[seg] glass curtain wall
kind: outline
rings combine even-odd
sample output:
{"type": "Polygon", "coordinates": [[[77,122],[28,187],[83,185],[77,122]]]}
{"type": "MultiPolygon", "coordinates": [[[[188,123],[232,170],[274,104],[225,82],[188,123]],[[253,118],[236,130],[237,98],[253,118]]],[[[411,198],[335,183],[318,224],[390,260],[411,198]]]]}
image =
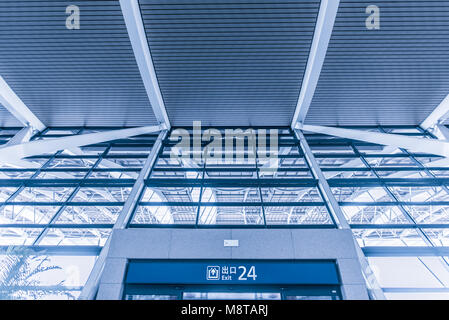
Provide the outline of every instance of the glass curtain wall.
{"type": "MultiPolygon", "coordinates": [[[[27,168],[5,163],[0,164],[0,261],[7,269],[1,274],[0,298],[12,299],[27,298],[76,298],[83,286],[96,259],[126,201],[140,171],[157,138],[157,133],[26,158],[27,168]]],[[[353,232],[355,238],[364,251],[387,298],[449,298],[449,261],[446,256],[449,236],[449,160],[439,156],[409,152],[405,150],[304,132],[306,139],[353,232]]],[[[150,173],[127,228],[153,228],[160,227],[195,228],[337,228],[299,144],[289,128],[277,128],[276,158],[270,157],[269,128],[263,128],[266,134],[266,147],[251,148],[245,135],[235,137],[231,151],[225,148],[221,158],[204,156],[209,140],[205,139],[200,148],[201,158],[193,153],[179,158],[179,139],[167,138],[150,173]]],[[[109,128],[49,128],[32,139],[48,139],[113,129],[109,128]]],[[[413,127],[370,127],[361,129],[434,139],[431,135],[413,127]]],[[[0,130],[0,144],[6,144],[21,128],[5,128],[0,130]]],[[[187,132],[193,146],[194,132],[187,128],[187,132]]],[[[218,129],[219,133],[225,138],[225,129],[218,129]]]]}

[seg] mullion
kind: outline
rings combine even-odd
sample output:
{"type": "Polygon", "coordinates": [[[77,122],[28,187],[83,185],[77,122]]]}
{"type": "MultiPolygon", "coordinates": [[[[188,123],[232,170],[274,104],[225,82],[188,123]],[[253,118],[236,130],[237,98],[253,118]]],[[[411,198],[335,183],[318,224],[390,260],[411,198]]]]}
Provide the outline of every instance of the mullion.
{"type": "MultiPolygon", "coordinates": [[[[48,232],[50,228],[49,226],[53,224],[61,215],[63,212],[67,207],[67,202],[70,202],[75,196],[80,189],[82,184],[78,184],[67,199],[64,205],[60,207],[50,220],[46,228],[44,228],[38,236],[33,242],[33,245],[36,245],[40,243],[40,242],[45,236],[48,232]]],[[[102,154],[98,156],[97,160],[87,173],[85,175],[83,179],[84,180],[85,180],[91,175],[93,168],[97,167],[102,160],[104,155],[105,155],[109,152],[110,148],[108,146],[102,154]]]]}
{"type": "MultiPolygon", "coordinates": [[[[148,186],[146,182],[151,180],[151,176],[153,171],[157,165],[158,161],[161,157],[161,156],[164,151],[165,145],[164,147],[164,142],[168,139],[170,135],[168,134],[167,136],[162,142],[160,149],[154,162],[146,177],[145,178],[143,183],[144,185],[137,200],[137,205],[135,205],[132,211],[127,224],[125,228],[129,228],[134,218],[138,208],[140,205],[141,200],[145,193],[148,186]]],[[[148,155],[146,155],[146,160],[148,157],[148,155]]],[[[153,145],[152,149],[155,146],[153,145]]],[[[141,171],[144,168],[142,167],[141,171]]]]}
{"type": "MultiPolygon", "coordinates": [[[[255,160],[256,174],[257,178],[259,195],[261,204],[264,226],[267,227],[266,215],[265,214],[265,208],[262,193],[260,182],[260,169],[258,166],[258,150],[254,150],[255,154],[255,160]]],[[[257,148],[256,146],[255,148],[257,148]]]]}
{"type": "MultiPolygon", "coordinates": [[[[322,199],[327,210],[327,214],[328,214],[332,222],[332,225],[336,227],[337,225],[336,221],[331,213],[332,212],[329,207],[328,201],[325,201],[325,198],[322,191],[318,186],[318,182],[317,183],[316,187],[320,195],[321,199],[322,199]]],[[[311,168],[311,164],[308,161],[306,157],[304,157],[305,162],[311,174],[315,180],[315,181],[319,181],[318,180],[318,177],[316,177],[311,168]]],[[[298,147],[300,153],[305,154],[303,150],[302,149],[300,141],[297,138],[290,129],[291,134],[293,135],[293,140],[294,138],[296,142],[297,140],[297,149],[298,147]]],[[[306,143],[308,143],[306,136],[304,135],[305,140],[306,138],[306,143]]],[[[320,171],[321,169],[318,163],[316,164],[319,168],[320,171]]]]}
{"type": "Polygon", "coordinates": [[[199,221],[200,211],[202,204],[202,199],[204,187],[204,181],[206,173],[207,157],[204,161],[201,172],[202,172],[201,183],[200,187],[200,191],[197,208],[197,213],[195,219],[195,227],[198,227],[199,221]]]}

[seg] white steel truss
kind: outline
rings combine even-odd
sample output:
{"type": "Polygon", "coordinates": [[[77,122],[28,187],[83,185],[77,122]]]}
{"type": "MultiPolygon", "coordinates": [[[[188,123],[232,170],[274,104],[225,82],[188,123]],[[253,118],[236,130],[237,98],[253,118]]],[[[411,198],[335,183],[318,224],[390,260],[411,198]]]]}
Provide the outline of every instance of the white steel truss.
{"type": "Polygon", "coordinates": [[[134,53],[137,64],[149,99],[156,118],[159,124],[164,124],[170,130],[170,122],[166,110],[162,95],[159,86],[150,51],[140,11],[138,0],[120,0],[120,4],[127,29],[134,53]]]}
{"type": "Polygon", "coordinates": [[[0,103],[12,114],[26,127],[31,127],[34,131],[39,132],[45,129],[46,127],[32,112],[15,93],[9,86],[4,79],[0,75],[0,103]]]}
{"type": "Polygon", "coordinates": [[[324,126],[308,125],[297,125],[296,128],[315,133],[319,133],[344,138],[367,142],[375,144],[390,146],[398,148],[401,148],[418,152],[440,155],[445,157],[449,157],[449,142],[446,141],[429,139],[412,137],[396,134],[382,133],[367,131],[324,126]]]}
{"type": "Polygon", "coordinates": [[[431,113],[419,126],[425,130],[431,130],[437,125],[441,123],[446,119],[449,117],[449,95],[447,95],[442,101],[431,113]]]}
{"type": "Polygon", "coordinates": [[[321,0],[320,9],[315,27],[315,29],[306,67],[296,108],[292,121],[292,128],[298,122],[303,123],[306,117],[309,108],[312,101],[324,61],[339,5],[340,0],[321,0]]]}
{"type": "Polygon", "coordinates": [[[12,163],[23,158],[53,152],[60,150],[68,149],[119,139],[145,134],[153,133],[165,129],[165,125],[160,125],[158,126],[149,126],[134,128],[115,130],[71,136],[52,139],[38,140],[7,146],[0,148],[0,161],[10,163],[12,163]]]}

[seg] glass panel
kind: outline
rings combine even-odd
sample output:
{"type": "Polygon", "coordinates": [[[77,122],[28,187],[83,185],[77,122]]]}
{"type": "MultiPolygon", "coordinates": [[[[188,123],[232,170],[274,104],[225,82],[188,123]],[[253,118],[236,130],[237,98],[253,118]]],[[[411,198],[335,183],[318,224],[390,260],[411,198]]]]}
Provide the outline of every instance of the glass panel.
{"type": "Polygon", "coordinates": [[[325,206],[281,206],[277,207],[266,207],[264,208],[266,219],[267,224],[272,225],[296,225],[319,224],[332,224],[332,221],[327,210],[325,206]]]}
{"type": "Polygon", "coordinates": [[[132,158],[128,157],[124,158],[117,158],[105,157],[105,158],[101,160],[100,165],[99,163],[98,168],[115,168],[119,167],[128,168],[138,168],[138,169],[142,168],[144,164],[146,159],[144,158],[132,158]]]}
{"type": "Polygon", "coordinates": [[[308,178],[312,178],[312,173],[308,170],[296,170],[292,169],[288,170],[279,168],[278,170],[272,172],[268,171],[263,171],[263,170],[259,173],[259,177],[263,179],[287,179],[296,178],[301,179],[308,178]]]}
{"type": "Polygon", "coordinates": [[[401,211],[398,206],[341,206],[342,210],[344,213],[346,218],[350,224],[405,224],[410,223],[401,211]]]}
{"type": "Polygon", "coordinates": [[[89,275],[95,261],[96,257],[87,256],[37,256],[32,254],[32,251],[24,248],[14,249],[14,254],[7,255],[0,255],[0,266],[4,262],[11,266],[7,271],[8,280],[7,283],[3,283],[0,292],[1,299],[16,300],[73,300],[78,298],[82,287],[85,283],[89,275]]]}
{"type": "Polygon", "coordinates": [[[137,171],[94,171],[89,175],[88,179],[135,179],[137,178],[140,171],[136,170],[137,171]]]}
{"type": "Polygon", "coordinates": [[[0,179],[28,179],[32,177],[32,176],[36,171],[37,170],[25,171],[13,171],[7,170],[9,171],[0,171],[0,179]]]}
{"type": "Polygon", "coordinates": [[[282,157],[282,155],[279,155],[279,160],[278,162],[279,168],[308,168],[304,158],[302,157],[282,157]]]}
{"type": "Polygon", "coordinates": [[[164,169],[166,170],[158,169],[154,169],[151,173],[151,174],[150,178],[155,179],[164,179],[168,178],[177,179],[201,179],[203,174],[201,171],[191,170],[185,171],[187,170],[175,170],[180,168],[174,168],[172,169],[164,169]]]}
{"type": "Polygon", "coordinates": [[[39,235],[43,230],[39,228],[0,228],[0,245],[32,245],[34,241],[39,235]]]}
{"type": "Polygon", "coordinates": [[[264,223],[263,219],[262,208],[258,206],[249,206],[245,207],[229,206],[224,207],[224,206],[204,206],[200,208],[199,224],[208,225],[220,225],[218,224],[227,225],[263,225],[264,223]]]}
{"type": "Polygon", "coordinates": [[[79,159],[73,158],[56,158],[51,161],[47,167],[50,168],[88,168],[92,167],[95,163],[97,159],[87,158],[83,158],[79,159]]]}
{"type": "Polygon", "coordinates": [[[445,178],[449,177],[449,170],[431,170],[431,173],[437,177],[445,178]]]}
{"type": "Polygon", "coordinates": [[[415,229],[354,229],[353,233],[361,247],[370,246],[427,246],[425,242],[415,229]]]}
{"type": "Polygon", "coordinates": [[[122,209],[122,206],[67,206],[64,210],[59,217],[55,223],[68,224],[72,223],[75,224],[114,224],[116,220],[122,209]]]}
{"type": "MultiPolygon", "coordinates": [[[[439,257],[371,257],[368,259],[371,267],[375,272],[378,283],[383,287],[400,289],[415,288],[427,289],[434,288],[443,288],[449,284],[449,275],[446,268],[439,257]]],[[[431,297],[428,292],[421,292],[422,298],[431,297]]]]}
{"type": "Polygon", "coordinates": [[[141,199],[142,202],[198,202],[200,195],[200,187],[146,187],[145,191],[141,199]]]}
{"type": "Polygon", "coordinates": [[[61,202],[66,201],[71,194],[75,189],[71,187],[26,187],[19,193],[17,197],[14,198],[13,202],[25,202],[29,201],[36,202],[61,202]]]}
{"type": "Polygon", "coordinates": [[[350,154],[355,155],[353,150],[350,146],[344,145],[313,145],[309,139],[307,139],[309,143],[309,145],[312,151],[315,155],[328,154],[332,155],[334,153],[346,154],[350,154]]]}
{"type": "Polygon", "coordinates": [[[257,175],[255,167],[254,166],[254,170],[250,171],[244,170],[240,171],[233,169],[235,170],[229,171],[222,171],[207,169],[205,171],[205,178],[208,179],[226,178],[235,179],[256,179],[257,175]]]}
{"type": "Polygon", "coordinates": [[[426,224],[449,224],[449,205],[418,205],[414,206],[405,206],[406,209],[411,215],[417,223],[426,224]]]}
{"type": "Polygon", "coordinates": [[[389,187],[393,194],[397,197],[399,201],[427,202],[430,201],[449,201],[449,194],[440,187],[424,187],[408,186],[406,187],[389,187]]]}
{"type": "Polygon", "coordinates": [[[80,229],[64,228],[50,228],[45,236],[40,243],[42,245],[90,245],[103,246],[105,243],[111,231],[110,229],[93,229],[84,228],[80,229]]]}
{"type": "Polygon", "coordinates": [[[374,167],[393,166],[399,166],[416,167],[418,166],[412,159],[405,155],[404,157],[367,157],[366,160],[370,166],[374,167]]]}
{"type": "Polygon", "coordinates": [[[0,201],[3,202],[7,200],[11,197],[12,194],[18,190],[17,188],[13,187],[1,187],[0,190],[0,201]]]}
{"type": "Polygon", "coordinates": [[[196,220],[197,212],[198,208],[195,206],[138,206],[135,213],[131,223],[134,224],[195,224],[196,220]]]}
{"type": "Polygon", "coordinates": [[[232,188],[220,187],[215,188],[204,188],[201,200],[201,202],[205,203],[218,202],[243,202],[241,203],[250,202],[260,202],[260,197],[258,188],[246,188],[236,187],[232,188]]]}
{"type": "Polygon", "coordinates": [[[270,188],[261,188],[263,200],[265,202],[318,202],[322,201],[321,197],[316,187],[274,187],[270,188]]]}
{"type": "Polygon", "coordinates": [[[333,171],[335,170],[329,171],[327,170],[322,172],[327,179],[334,179],[339,178],[343,179],[356,178],[376,178],[376,176],[373,172],[369,171],[362,171],[352,170],[350,171],[346,170],[342,171],[338,170],[333,171]]]}
{"type": "Polygon", "coordinates": [[[435,246],[448,246],[449,244],[449,229],[445,228],[446,229],[436,229],[438,228],[433,229],[429,229],[425,228],[427,229],[422,229],[425,234],[435,246]]]}
{"type": "Polygon", "coordinates": [[[156,168],[170,168],[174,167],[183,168],[203,168],[204,164],[203,160],[188,158],[171,158],[169,153],[167,157],[159,157],[155,165],[156,168]]]}
{"type": "Polygon", "coordinates": [[[358,187],[332,187],[331,189],[337,201],[354,202],[390,202],[394,200],[390,197],[385,189],[381,187],[358,187]]]}
{"type": "Polygon", "coordinates": [[[72,201],[75,202],[123,202],[127,199],[130,192],[132,191],[130,187],[83,187],[79,189],[72,201]]]}
{"type": "Polygon", "coordinates": [[[416,159],[417,160],[426,167],[444,167],[448,166],[449,163],[447,158],[436,156],[430,156],[426,157],[415,157],[416,159]]]}
{"type": "Polygon", "coordinates": [[[344,167],[366,167],[359,157],[346,157],[342,158],[332,157],[317,157],[316,160],[320,167],[323,168],[344,167]]]}
{"type": "Polygon", "coordinates": [[[54,206],[33,206],[11,205],[5,205],[0,208],[0,223],[13,223],[40,224],[44,224],[49,223],[51,219],[55,214],[60,207],[54,206]]]}
{"type": "Polygon", "coordinates": [[[376,170],[376,172],[380,177],[385,178],[429,178],[429,176],[425,171],[397,170],[376,170]]]}
{"type": "Polygon", "coordinates": [[[40,172],[36,178],[39,179],[81,179],[85,177],[88,171],[42,171],[44,172],[40,172]]]}
{"type": "Polygon", "coordinates": [[[226,156],[226,154],[220,158],[207,158],[206,164],[206,168],[232,168],[239,167],[256,168],[256,161],[254,153],[246,151],[242,153],[243,152],[234,152],[232,156],[229,152],[226,156]]]}

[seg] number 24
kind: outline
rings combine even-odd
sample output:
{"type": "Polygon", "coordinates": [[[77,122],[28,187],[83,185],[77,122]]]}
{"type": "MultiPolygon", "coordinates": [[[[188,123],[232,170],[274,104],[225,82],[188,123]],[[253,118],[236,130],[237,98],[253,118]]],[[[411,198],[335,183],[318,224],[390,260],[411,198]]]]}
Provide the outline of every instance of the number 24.
{"type": "Polygon", "coordinates": [[[239,277],[238,276],[238,280],[248,280],[248,278],[253,278],[251,279],[256,280],[257,274],[256,276],[255,270],[255,266],[251,266],[247,274],[247,268],[244,266],[239,266],[238,269],[242,271],[239,277]]]}

